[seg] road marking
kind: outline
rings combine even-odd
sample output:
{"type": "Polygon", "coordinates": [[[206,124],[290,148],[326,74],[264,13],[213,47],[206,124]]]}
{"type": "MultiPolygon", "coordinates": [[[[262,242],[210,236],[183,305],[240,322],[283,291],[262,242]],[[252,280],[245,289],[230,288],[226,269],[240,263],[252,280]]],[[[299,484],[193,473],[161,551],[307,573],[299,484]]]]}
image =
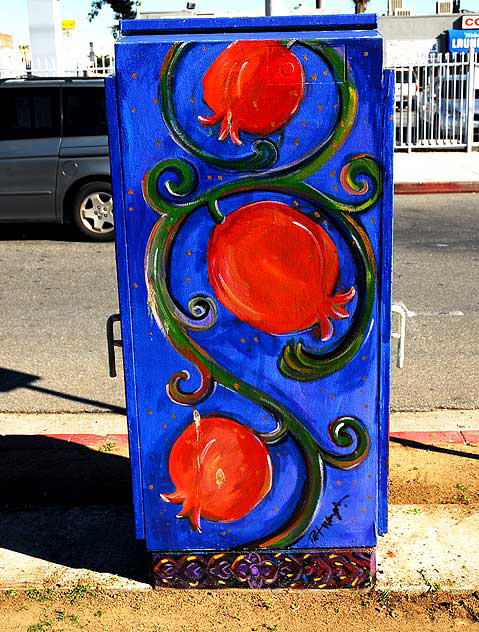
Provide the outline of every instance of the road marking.
{"type": "Polygon", "coordinates": [[[419,312],[415,313],[415,316],[426,317],[446,316],[455,317],[459,317],[464,316],[463,312],[459,310],[455,310],[457,311],[446,311],[424,312],[419,312]]]}
{"type": "Polygon", "coordinates": [[[407,317],[410,318],[411,318],[417,315],[416,314],[414,311],[409,310],[406,306],[404,302],[400,301],[396,304],[403,308],[404,312],[405,312],[407,317]]]}

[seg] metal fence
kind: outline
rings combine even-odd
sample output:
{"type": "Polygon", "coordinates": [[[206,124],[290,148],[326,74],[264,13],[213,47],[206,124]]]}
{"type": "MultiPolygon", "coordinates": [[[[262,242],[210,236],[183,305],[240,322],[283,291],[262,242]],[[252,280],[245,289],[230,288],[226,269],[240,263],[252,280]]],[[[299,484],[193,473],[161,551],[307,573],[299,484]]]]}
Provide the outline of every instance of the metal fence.
{"type": "Polygon", "coordinates": [[[470,151],[479,145],[479,55],[474,53],[463,53],[454,55],[448,53],[433,55],[429,62],[425,63],[392,67],[395,73],[395,148],[408,150],[423,149],[453,149],[462,148],[470,151]]]}
{"type": "Polygon", "coordinates": [[[94,61],[87,65],[83,65],[78,63],[68,65],[62,68],[58,68],[54,60],[47,58],[36,59],[34,66],[29,62],[11,64],[8,66],[0,66],[0,79],[14,77],[22,77],[30,75],[44,77],[60,76],[65,77],[100,77],[107,76],[113,73],[114,69],[114,59],[112,55],[107,55],[103,56],[97,56],[94,61]]]}

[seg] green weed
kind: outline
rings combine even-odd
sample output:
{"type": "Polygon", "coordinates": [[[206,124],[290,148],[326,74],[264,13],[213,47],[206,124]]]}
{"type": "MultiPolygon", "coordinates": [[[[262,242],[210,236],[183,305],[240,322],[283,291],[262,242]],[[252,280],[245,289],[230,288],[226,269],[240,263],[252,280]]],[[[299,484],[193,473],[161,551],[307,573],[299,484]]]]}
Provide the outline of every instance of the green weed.
{"type": "Polygon", "coordinates": [[[434,582],[427,574],[426,570],[424,569],[420,569],[419,568],[418,573],[423,580],[427,587],[427,592],[438,592],[442,590],[443,586],[439,583],[434,582]]]}
{"type": "Polygon", "coordinates": [[[75,602],[77,599],[85,597],[93,594],[93,590],[89,584],[79,584],[70,591],[66,593],[66,598],[70,599],[71,603],[75,602]]]}
{"type": "Polygon", "coordinates": [[[116,444],[111,442],[108,442],[99,447],[99,451],[102,452],[111,452],[116,446],[116,444]]]}

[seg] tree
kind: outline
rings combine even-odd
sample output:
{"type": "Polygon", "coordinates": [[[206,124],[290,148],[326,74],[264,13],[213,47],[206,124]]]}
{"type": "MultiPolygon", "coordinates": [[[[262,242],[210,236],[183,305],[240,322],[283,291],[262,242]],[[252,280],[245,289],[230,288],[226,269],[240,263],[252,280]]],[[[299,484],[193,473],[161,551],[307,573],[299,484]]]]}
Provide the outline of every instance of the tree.
{"type": "MultiPolygon", "coordinates": [[[[104,5],[110,6],[114,12],[114,16],[116,20],[125,19],[134,19],[137,14],[137,8],[139,4],[139,0],[93,0],[92,3],[88,18],[90,22],[97,16],[104,5]]],[[[113,34],[116,36],[118,32],[118,25],[114,25],[112,28],[113,34]]]]}
{"type": "Polygon", "coordinates": [[[366,10],[367,5],[369,1],[370,0],[353,0],[355,5],[355,13],[358,14],[364,13],[366,10]]]}

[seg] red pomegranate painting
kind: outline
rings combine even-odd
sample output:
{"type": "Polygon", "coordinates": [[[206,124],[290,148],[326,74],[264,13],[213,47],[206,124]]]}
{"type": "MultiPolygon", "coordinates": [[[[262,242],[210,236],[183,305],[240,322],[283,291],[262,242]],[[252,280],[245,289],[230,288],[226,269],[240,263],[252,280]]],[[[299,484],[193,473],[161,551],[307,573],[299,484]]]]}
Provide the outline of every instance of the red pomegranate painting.
{"type": "Polygon", "coordinates": [[[245,41],[232,42],[216,59],[203,77],[204,100],[214,113],[212,116],[198,116],[199,121],[204,125],[211,125],[221,123],[218,139],[224,140],[229,136],[236,145],[243,144],[238,133],[242,130],[252,134],[267,135],[275,132],[283,127],[295,114],[304,95],[304,74],[303,69],[296,55],[285,45],[278,41],[245,41]]]}
{"type": "Polygon", "coordinates": [[[176,517],[188,517],[193,528],[197,531],[201,531],[201,518],[217,522],[230,522],[240,519],[250,512],[265,496],[270,491],[272,480],[272,466],[268,451],[264,443],[247,427],[231,419],[224,417],[201,417],[195,412],[195,421],[187,427],[173,445],[169,458],[169,470],[171,478],[176,487],[176,492],[160,495],[165,502],[183,503],[183,507],[176,517]]]}
{"type": "Polygon", "coordinates": [[[243,206],[228,215],[222,224],[216,225],[211,234],[208,247],[208,268],[209,280],[220,302],[241,320],[264,332],[272,334],[283,334],[311,329],[324,340],[328,340],[334,332],[331,320],[348,318],[349,314],[344,307],[356,295],[354,286],[344,292],[336,292],[339,274],[338,254],[334,242],[323,228],[294,208],[275,201],[260,201],[243,206]]]}

